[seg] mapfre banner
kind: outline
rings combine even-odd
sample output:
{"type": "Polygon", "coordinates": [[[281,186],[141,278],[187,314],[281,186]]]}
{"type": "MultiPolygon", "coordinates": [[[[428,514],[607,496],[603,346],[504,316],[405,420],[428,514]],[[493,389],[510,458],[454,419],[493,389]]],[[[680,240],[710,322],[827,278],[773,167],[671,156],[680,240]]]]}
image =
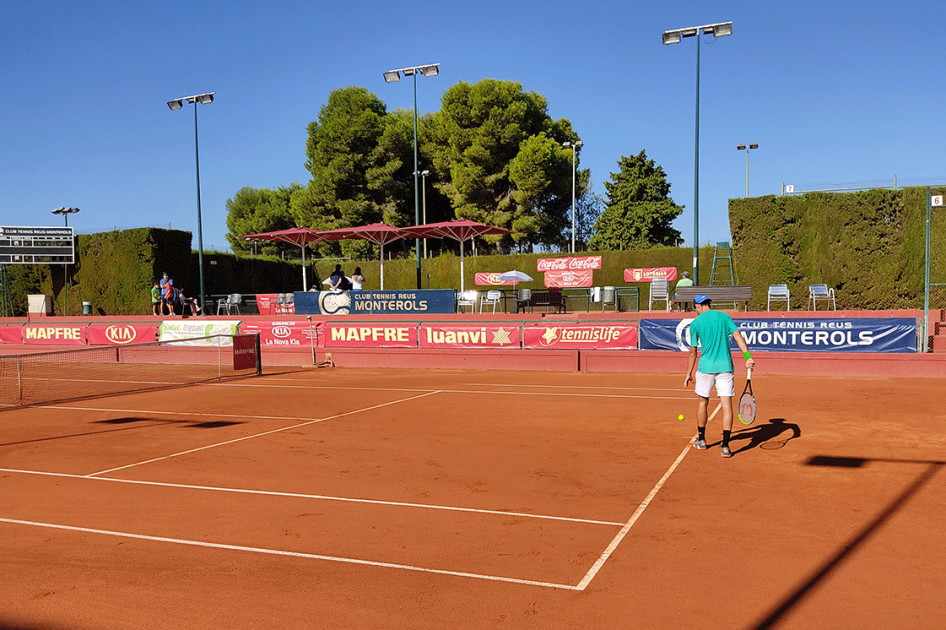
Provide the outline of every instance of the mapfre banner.
{"type": "Polygon", "coordinates": [[[84,345],[86,344],[84,332],[86,328],[86,324],[68,325],[27,324],[22,327],[22,339],[24,344],[84,345]]]}
{"type": "Polygon", "coordinates": [[[324,347],[325,321],[312,321],[311,324],[305,320],[300,321],[275,319],[268,321],[245,321],[240,324],[239,331],[243,334],[259,334],[261,347],[267,349],[286,349],[320,347],[324,347]]]}
{"type": "Polygon", "coordinates": [[[416,348],[418,343],[417,324],[400,325],[392,324],[368,324],[350,325],[331,323],[326,323],[325,348],[376,348],[389,347],[416,348]]]}
{"type": "Polygon", "coordinates": [[[521,343],[519,326],[486,325],[482,326],[468,325],[464,326],[456,325],[423,325],[420,330],[420,348],[519,348],[521,343]]]}
{"type": "Polygon", "coordinates": [[[558,271],[567,271],[594,270],[601,269],[602,261],[602,256],[589,256],[585,257],[577,257],[546,259],[537,259],[537,271],[541,272],[558,271]]]}
{"type": "Polygon", "coordinates": [[[665,278],[671,282],[677,279],[677,267],[663,267],[659,268],[633,268],[624,270],[624,282],[649,282],[655,278],[665,278]]]}
{"type": "Polygon", "coordinates": [[[579,271],[567,271],[549,271],[544,273],[544,285],[549,288],[560,288],[589,287],[593,286],[593,270],[579,271]]]}
{"type": "Polygon", "coordinates": [[[638,328],[636,323],[616,325],[551,325],[525,326],[523,333],[523,347],[533,349],[637,349],[638,328]]]}
{"type": "Polygon", "coordinates": [[[143,325],[115,323],[117,324],[91,324],[86,329],[87,341],[89,345],[120,345],[138,343],[154,342],[157,338],[157,324],[143,325]]]}
{"type": "Polygon", "coordinates": [[[0,326],[0,343],[9,344],[23,344],[21,325],[11,325],[9,326],[0,326]]]}
{"type": "Polygon", "coordinates": [[[504,281],[499,279],[499,276],[503,274],[495,272],[493,273],[476,273],[474,281],[475,285],[484,286],[495,286],[512,285],[517,284],[513,281],[504,281]]]}

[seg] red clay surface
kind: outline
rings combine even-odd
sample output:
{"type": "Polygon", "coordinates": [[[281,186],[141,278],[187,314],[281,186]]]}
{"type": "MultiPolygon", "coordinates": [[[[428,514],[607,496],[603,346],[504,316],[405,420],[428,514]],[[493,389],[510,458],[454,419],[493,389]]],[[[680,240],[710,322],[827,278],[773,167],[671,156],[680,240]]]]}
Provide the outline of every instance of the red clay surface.
{"type": "Polygon", "coordinates": [[[873,379],[756,375],[759,418],[751,428],[737,424],[731,461],[718,456],[719,418],[709,425],[710,450],[691,449],[696,403],[680,375],[351,369],[286,370],[253,379],[0,412],[0,628],[60,629],[223,628],[941,628],[946,627],[946,461],[946,419],[937,379],[873,379]]]}

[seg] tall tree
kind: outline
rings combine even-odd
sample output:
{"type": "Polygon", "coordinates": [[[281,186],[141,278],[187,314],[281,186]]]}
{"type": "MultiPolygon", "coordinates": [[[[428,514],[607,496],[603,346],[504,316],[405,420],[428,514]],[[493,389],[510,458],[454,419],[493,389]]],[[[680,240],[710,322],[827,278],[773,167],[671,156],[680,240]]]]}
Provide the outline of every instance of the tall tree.
{"type": "MultiPolygon", "coordinates": [[[[254,250],[252,244],[240,238],[245,235],[291,228],[295,226],[291,211],[291,199],[294,194],[304,189],[299,183],[293,183],[289,187],[281,186],[275,190],[244,187],[226,202],[228,234],[226,236],[233,252],[245,252],[254,250]]],[[[275,252],[275,245],[264,245],[264,251],[275,252]]]]}
{"type": "Polygon", "coordinates": [[[681,233],[670,226],[671,222],[682,213],[683,207],[675,204],[669,196],[670,185],[662,168],[647,157],[643,149],[638,155],[620,158],[618,174],[612,173],[610,182],[605,182],[607,197],[604,210],[595,225],[596,234],[590,240],[589,247],[594,250],[644,249],[662,245],[674,245],[681,233]]]}

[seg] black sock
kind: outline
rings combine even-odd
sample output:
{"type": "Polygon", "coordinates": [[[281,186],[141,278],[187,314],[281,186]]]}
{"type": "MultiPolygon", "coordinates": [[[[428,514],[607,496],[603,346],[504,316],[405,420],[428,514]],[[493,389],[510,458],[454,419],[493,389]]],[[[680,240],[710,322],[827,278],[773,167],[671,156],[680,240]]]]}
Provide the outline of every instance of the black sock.
{"type": "Polygon", "coordinates": [[[698,427],[698,439],[703,440],[705,440],[705,427],[698,427]]]}
{"type": "Polygon", "coordinates": [[[722,446],[728,446],[730,440],[731,430],[723,430],[722,446]]]}

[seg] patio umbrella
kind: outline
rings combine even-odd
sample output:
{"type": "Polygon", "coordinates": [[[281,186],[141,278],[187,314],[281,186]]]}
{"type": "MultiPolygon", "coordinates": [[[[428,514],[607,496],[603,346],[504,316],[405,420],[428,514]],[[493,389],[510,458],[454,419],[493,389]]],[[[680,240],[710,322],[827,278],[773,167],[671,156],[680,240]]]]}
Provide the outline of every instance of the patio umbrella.
{"type": "Polygon", "coordinates": [[[380,289],[384,290],[384,244],[414,235],[406,232],[403,228],[399,228],[383,223],[376,223],[368,225],[319,232],[328,240],[337,240],[356,239],[368,241],[379,246],[381,255],[380,270],[380,289]]]}
{"type": "Polygon", "coordinates": [[[533,281],[533,278],[523,272],[516,270],[505,272],[499,276],[499,279],[506,282],[511,281],[515,283],[529,281],[533,281]]]}
{"type": "Polygon", "coordinates": [[[464,242],[483,235],[503,235],[516,233],[514,231],[499,227],[484,224],[466,219],[456,220],[408,227],[402,230],[410,236],[414,236],[418,238],[446,238],[459,241],[460,247],[460,292],[464,291],[464,242]]]}
{"type": "Polygon", "coordinates": [[[309,228],[301,227],[248,235],[241,237],[245,240],[258,240],[290,243],[301,247],[302,265],[303,291],[308,290],[306,274],[305,253],[305,248],[307,244],[321,241],[330,240],[322,236],[325,233],[309,228]]]}

